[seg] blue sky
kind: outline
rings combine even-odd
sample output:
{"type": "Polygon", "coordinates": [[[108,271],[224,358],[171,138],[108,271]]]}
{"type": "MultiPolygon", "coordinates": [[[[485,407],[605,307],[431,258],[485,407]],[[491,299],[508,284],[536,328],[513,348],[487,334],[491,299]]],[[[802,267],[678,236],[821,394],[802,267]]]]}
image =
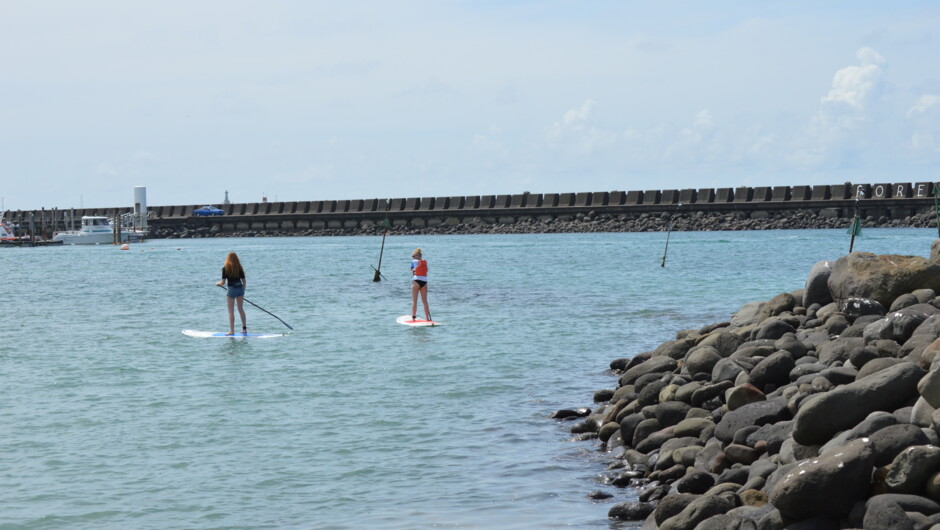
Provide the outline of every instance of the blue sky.
{"type": "Polygon", "coordinates": [[[940,178],[940,6],[935,2],[731,2],[477,1],[373,2],[265,1],[58,2],[13,0],[0,3],[0,194],[7,209],[131,205],[133,185],[146,185],[151,205],[220,203],[227,189],[232,201],[332,199],[810,184],[913,181],[940,178]]]}

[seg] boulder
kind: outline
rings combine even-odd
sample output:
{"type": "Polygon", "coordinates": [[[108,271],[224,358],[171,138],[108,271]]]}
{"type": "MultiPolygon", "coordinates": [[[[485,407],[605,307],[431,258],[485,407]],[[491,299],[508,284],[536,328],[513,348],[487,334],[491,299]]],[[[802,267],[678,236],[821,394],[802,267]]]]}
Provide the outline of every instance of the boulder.
{"type": "Polygon", "coordinates": [[[918,382],[917,389],[921,396],[934,408],[940,408],[940,369],[932,369],[918,382]]]}
{"type": "Polygon", "coordinates": [[[670,494],[660,500],[655,509],[653,515],[655,523],[659,526],[668,519],[678,514],[700,495],[677,493],[670,494]]]}
{"type": "Polygon", "coordinates": [[[659,530],[692,530],[700,523],[714,516],[725,513],[736,507],[733,494],[722,494],[720,495],[702,495],[692,501],[679,513],[667,519],[659,526],[659,530]]]}
{"type": "Polygon", "coordinates": [[[795,328],[791,325],[783,320],[776,318],[771,318],[764,321],[754,330],[754,339],[761,339],[776,340],[788,333],[795,333],[795,328]]]}
{"type": "Polygon", "coordinates": [[[821,364],[830,365],[837,361],[847,361],[855,351],[865,346],[864,339],[860,338],[836,338],[819,345],[816,350],[816,354],[821,364]]]}
{"type": "Polygon", "coordinates": [[[876,495],[869,500],[866,504],[866,509],[863,521],[863,528],[868,529],[914,530],[915,530],[915,525],[908,517],[904,510],[895,502],[884,496],[876,495]]]}
{"type": "Polygon", "coordinates": [[[762,307],[758,314],[758,321],[762,321],[770,317],[776,316],[792,310],[796,304],[796,300],[792,294],[788,293],[782,293],[767,301],[762,307]]]}
{"type": "Polygon", "coordinates": [[[897,311],[904,308],[912,306],[920,302],[918,300],[913,294],[908,293],[897,297],[892,303],[888,310],[890,312],[897,311]]]}
{"type": "Polygon", "coordinates": [[[661,357],[653,357],[648,360],[625,371],[620,378],[620,386],[632,384],[641,376],[651,373],[673,372],[678,366],[677,361],[669,357],[659,356],[661,357]]]}
{"type": "Polygon", "coordinates": [[[804,401],[796,415],[793,436],[794,440],[803,445],[823,444],[838,432],[852,428],[872,412],[879,411],[892,411],[902,406],[917,395],[917,383],[924,374],[923,370],[912,363],[904,362],[823,394],[812,396],[804,401]]]}
{"type": "Polygon", "coordinates": [[[899,296],[919,288],[940,289],[940,263],[931,262],[924,258],[915,256],[885,255],[877,255],[865,252],[855,252],[837,259],[827,283],[833,300],[840,301],[855,297],[874,299],[886,308],[899,296]]]}
{"type": "Polygon", "coordinates": [[[928,479],[940,469],[940,448],[932,445],[921,445],[906,448],[897,455],[892,462],[885,478],[885,483],[890,493],[919,494],[924,492],[928,479]]]}
{"type": "Polygon", "coordinates": [[[731,443],[736,432],[740,429],[751,426],[760,426],[790,419],[792,415],[787,407],[787,400],[783,398],[774,398],[776,399],[747,404],[733,411],[727,412],[716,426],[714,436],[724,443],[731,443]]]}
{"type": "Polygon", "coordinates": [[[841,518],[847,515],[855,502],[864,499],[869,492],[875,455],[873,445],[870,441],[859,439],[849,443],[841,450],[810,460],[801,461],[788,471],[774,486],[770,494],[770,502],[780,511],[783,516],[797,521],[819,516],[841,518]]]}
{"type": "Polygon", "coordinates": [[[860,369],[856,375],[856,380],[863,379],[878,372],[904,362],[903,360],[892,358],[878,358],[868,362],[860,369]]]}
{"type": "Polygon", "coordinates": [[[693,469],[675,483],[677,493],[683,493],[702,494],[706,492],[715,485],[716,482],[714,477],[708,473],[698,470],[693,469]]]}
{"type": "Polygon", "coordinates": [[[920,445],[928,445],[930,441],[919,427],[911,424],[899,424],[886,427],[872,434],[869,438],[874,446],[875,456],[875,466],[880,467],[890,464],[905,448],[920,445]]]}
{"type": "Polygon", "coordinates": [[[701,340],[696,347],[710,347],[715,349],[722,357],[726,357],[730,355],[744,342],[744,338],[736,334],[723,330],[712,332],[701,340]]]}
{"type": "Polygon", "coordinates": [[[690,351],[685,358],[685,367],[692,376],[700,373],[711,374],[713,368],[723,357],[715,348],[708,346],[703,347],[698,347],[690,351]]]}
{"type": "Polygon", "coordinates": [[[745,405],[756,402],[766,400],[765,394],[758,388],[752,384],[743,384],[732,389],[727,393],[726,400],[729,412],[735,410],[745,405]]]}
{"type": "Polygon", "coordinates": [[[762,307],[765,302],[760,301],[748,303],[743,306],[736,312],[731,321],[731,327],[735,328],[744,327],[755,324],[760,321],[759,316],[762,307]]]}
{"type": "Polygon", "coordinates": [[[707,427],[714,427],[714,422],[709,418],[686,418],[677,424],[674,429],[674,436],[681,437],[691,436],[698,437],[707,427]]]}
{"type": "Polygon", "coordinates": [[[748,382],[759,389],[766,391],[768,385],[773,385],[774,388],[790,383],[789,374],[795,367],[795,363],[790,353],[786,351],[779,351],[769,356],[757,364],[750,372],[748,382]]]}
{"type": "Polygon", "coordinates": [[[755,447],[757,443],[763,441],[767,451],[771,455],[779,453],[782,445],[786,439],[790,437],[793,429],[793,420],[789,420],[765,425],[747,436],[746,444],[751,447],[755,447]]]}
{"type": "Polygon", "coordinates": [[[648,502],[631,501],[627,502],[619,503],[610,508],[607,517],[625,521],[642,521],[652,514],[655,508],[654,504],[648,502]]]}
{"type": "Polygon", "coordinates": [[[830,276],[835,262],[827,260],[815,263],[811,268],[806,280],[802,301],[802,306],[807,308],[816,303],[821,305],[825,305],[832,302],[832,297],[829,291],[828,282],[830,276]]]}
{"type": "Polygon", "coordinates": [[[655,410],[654,415],[661,425],[665,427],[675,425],[684,420],[688,412],[692,408],[689,404],[678,401],[668,401],[670,402],[661,403],[655,406],[655,410]]]}
{"type": "Polygon", "coordinates": [[[848,321],[853,323],[858,319],[862,317],[875,315],[882,316],[887,313],[883,305],[877,301],[865,298],[853,298],[845,299],[840,305],[843,314],[848,321]]]}

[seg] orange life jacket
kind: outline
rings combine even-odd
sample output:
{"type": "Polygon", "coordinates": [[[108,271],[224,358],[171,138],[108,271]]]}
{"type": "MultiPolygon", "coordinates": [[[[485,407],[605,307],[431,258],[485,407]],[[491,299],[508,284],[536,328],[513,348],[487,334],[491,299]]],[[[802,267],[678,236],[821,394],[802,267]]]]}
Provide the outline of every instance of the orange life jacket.
{"type": "Polygon", "coordinates": [[[414,274],[417,276],[427,276],[428,272],[428,265],[426,260],[418,260],[418,263],[414,270],[414,274]]]}

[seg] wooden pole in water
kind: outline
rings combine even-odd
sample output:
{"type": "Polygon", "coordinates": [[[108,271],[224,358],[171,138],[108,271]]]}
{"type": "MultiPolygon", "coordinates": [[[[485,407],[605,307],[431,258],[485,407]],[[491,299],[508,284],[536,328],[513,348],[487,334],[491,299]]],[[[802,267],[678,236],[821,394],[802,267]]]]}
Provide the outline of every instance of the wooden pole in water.
{"type": "Polygon", "coordinates": [[[380,271],[381,267],[382,259],[384,252],[384,245],[390,222],[389,224],[388,213],[390,209],[390,199],[386,199],[387,205],[386,212],[386,216],[383,222],[384,226],[383,234],[380,251],[380,255],[378,261],[378,265],[375,269],[374,273],[373,282],[377,282],[381,281],[382,276],[380,271]]]}
{"type": "Polygon", "coordinates": [[[668,249],[669,240],[673,224],[675,214],[683,204],[679,203],[674,213],[670,218],[669,225],[667,231],[667,237],[665,245],[663,257],[661,263],[661,268],[665,267],[666,258],[668,249]]]}
{"type": "Polygon", "coordinates": [[[934,192],[935,206],[935,213],[937,220],[938,237],[940,237],[940,206],[938,206],[938,194],[940,194],[940,188],[935,184],[933,191],[934,192]]]}
{"type": "Polygon", "coordinates": [[[856,195],[855,206],[855,211],[852,225],[851,226],[851,235],[849,253],[853,251],[854,246],[854,242],[856,234],[860,226],[859,211],[859,201],[862,191],[858,190],[856,195]]]}

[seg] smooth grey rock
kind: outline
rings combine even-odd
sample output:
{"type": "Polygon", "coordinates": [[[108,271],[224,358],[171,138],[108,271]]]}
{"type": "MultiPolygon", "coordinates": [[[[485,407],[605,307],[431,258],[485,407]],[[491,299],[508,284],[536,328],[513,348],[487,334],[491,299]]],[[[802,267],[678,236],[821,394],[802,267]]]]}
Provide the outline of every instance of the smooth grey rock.
{"type": "Polygon", "coordinates": [[[940,369],[932,369],[918,382],[917,389],[920,394],[927,402],[931,406],[935,408],[940,408],[940,369]]]}
{"type": "Polygon", "coordinates": [[[834,261],[824,260],[816,263],[812,266],[806,279],[802,301],[803,307],[809,307],[815,303],[825,305],[833,301],[827,283],[833,267],[835,263],[834,261]]]}
{"type": "Polygon", "coordinates": [[[776,340],[788,333],[795,333],[796,330],[793,326],[782,320],[777,318],[770,318],[760,324],[754,332],[754,338],[759,339],[767,339],[776,340]]]}
{"type": "Polygon", "coordinates": [[[714,349],[723,357],[728,357],[744,342],[744,338],[734,333],[726,331],[718,331],[712,333],[703,339],[694,349],[701,347],[710,347],[714,349]]]}
{"type": "Polygon", "coordinates": [[[926,399],[921,396],[914,405],[910,420],[911,423],[920,427],[930,427],[933,413],[936,409],[929,404],[926,399]]]}
{"type": "Polygon", "coordinates": [[[713,476],[703,471],[693,469],[675,483],[677,492],[682,493],[702,494],[706,492],[715,485],[716,482],[713,476]]]}
{"type": "Polygon", "coordinates": [[[743,327],[755,324],[758,322],[760,311],[765,302],[761,301],[744,304],[731,319],[731,327],[743,327]]]}
{"type": "Polygon", "coordinates": [[[900,452],[892,461],[885,479],[885,483],[890,493],[915,494],[923,494],[928,478],[940,469],[940,448],[932,445],[922,445],[909,447],[900,452]]]}
{"type": "Polygon", "coordinates": [[[689,404],[678,401],[668,401],[670,402],[661,403],[655,406],[654,416],[663,427],[673,426],[684,420],[688,412],[692,408],[689,404]]]}
{"type": "Polygon", "coordinates": [[[780,452],[780,449],[785,440],[791,435],[793,428],[793,420],[786,420],[762,426],[756,431],[748,436],[745,443],[750,447],[754,447],[758,442],[763,441],[767,444],[767,452],[772,455],[780,452]]]}
{"type": "Polygon", "coordinates": [[[820,448],[820,455],[839,448],[850,441],[860,438],[869,436],[878,431],[888,426],[895,425],[899,423],[898,419],[891,413],[883,411],[878,411],[872,413],[861,422],[851,429],[841,432],[820,448]]]}
{"type": "Polygon", "coordinates": [[[653,357],[646,361],[625,371],[619,381],[621,385],[633,384],[640,376],[650,373],[657,373],[672,372],[676,369],[678,365],[676,360],[669,357],[659,356],[661,357],[653,357]]]}
{"type": "Polygon", "coordinates": [[[760,426],[790,419],[791,415],[784,398],[752,403],[725,414],[717,425],[714,436],[723,442],[730,443],[733,439],[734,435],[739,429],[750,426],[760,426]]]}
{"type": "Polygon", "coordinates": [[[853,297],[860,297],[876,300],[884,306],[889,306],[896,297],[920,288],[940,289],[940,264],[933,263],[922,257],[891,255],[877,255],[865,252],[855,252],[837,259],[827,283],[834,300],[838,301],[853,297]]]}
{"type": "Polygon", "coordinates": [[[782,314],[782,313],[791,311],[797,303],[795,298],[789,293],[781,293],[772,298],[765,303],[758,314],[759,321],[782,314]]]}
{"type": "Polygon", "coordinates": [[[653,513],[655,506],[651,503],[634,501],[630,501],[617,504],[610,508],[608,515],[609,518],[617,519],[627,521],[637,521],[644,520],[653,513]]]}
{"type": "Polygon", "coordinates": [[[653,514],[657,525],[660,525],[668,519],[678,514],[690,504],[694,500],[699,497],[699,495],[679,493],[671,493],[660,500],[655,509],[653,514]]]}
{"type": "Polygon", "coordinates": [[[794,466],[774,487],[770,495],[770,501],[785,517],[795,520],[802,520],[819,516],[840,518],[847,515],[855,502],[864,498],[869,490],[875,454],[872,443],[864,440],[855,440],[846,445],[842,450],[810,460],[805,460],[794,466]]]}
{"type": "Polygon", "coordinates": [[[873,496],[866,504],[866,510],[863,522],[863,529],[915,530],[914,524],[907,516],[904,510],[895,502],[884,496],[873,496]]]}
{"type": "Polygon", "coordinates": [[[878,358],[870,361],[863,366],[858,372],[856,376],[856,380],[862,379],[882,370],[892,367],[903,362],[902,360],[893,358],[878,358]]]}
{"type": "Polygon", "coordinates": [[[837,338],[819,345],[816,350],[816,353],[820,363],[830,366],[837,361],[844,361],[848,360],[853,352],[864,347],[864,339],[860,338],[837,338]]]}
{"type": "Polygon", "coordinates": [[[905,448],[918,445],[926,445],[930,442],[919,427],[909,424],[900,424],[886,427],[876,432],[869,437],[874,447],[875,455],[874,464],[879,467],[884,466],[892,462],[905,448]]]}
{"type": "Polygon", "coordinates": [[[781,386],[786,384],[790,381],[789,376],[790,371],[795,368],[795,363],[791,354],[787,351],[779,351],[769,356],[757,364],[750,372],[748,382],[759,389],[766,391],[768,385],[781,386]]]}
{"type": "Polygon", "coordinates": [[[827,393],[812,396],[802,403],[794,419],[795,423],[793,434],[794,440],[804,445],[812,445],[825,443],[836,433],[853,427],[871,413],[879,410],[892,411],[900,407],[917,395],[917,382],[924,374],[923,370],[911,363],[901,363],[849,384],[841,386],[827,393]]]}
{"type": "Polygon", "coordinates": [[[714,367],[723,357],[715,348],[709,347],[698,347],[688,353],[685,360],[685,368],[693,375],[700,373],[711,374],[714,367]]]}
{"type": "Polygon", "coordinates": [[[687,505],[680,513],[664,521],[660,526],[660,530],[692,530],[701,522],[711,517],[725,513],[735,508],[734,494],[723,494],[721,495],[706,495],[700,496],[687,505]]]}

